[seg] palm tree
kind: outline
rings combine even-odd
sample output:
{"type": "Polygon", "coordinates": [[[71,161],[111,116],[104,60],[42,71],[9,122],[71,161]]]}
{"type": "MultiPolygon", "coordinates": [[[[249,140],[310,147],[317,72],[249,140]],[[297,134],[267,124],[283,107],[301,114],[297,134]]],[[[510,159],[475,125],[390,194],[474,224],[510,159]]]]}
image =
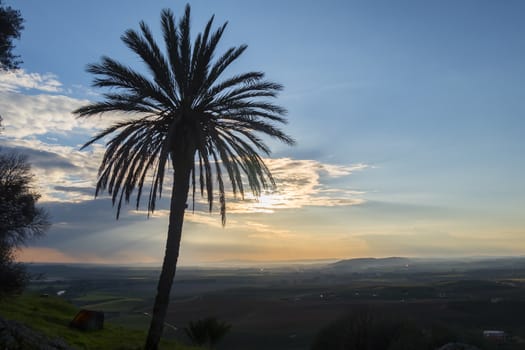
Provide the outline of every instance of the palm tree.
{"type": "Polygon", "coordinates": [[[285,123],[285,109],[266,100],[276,97],[282,86],[265,80],[262,72],[250,72],[219,80],[224,70],[246,50],[246,45],[230,48],[214,60],[214,54],[227,23],[212,32],[213,16],[192,44],[190,38],[190,6],[186,5],[185,12],[177,26],[173,14],[168,8],[161,12],[161,21],[165,50],[159,48],[149,28],[144,22],[140,22],[140,32],[129,30],[120,38],[145,64],[147,71],[145,75],[109,57],[102,57],[100,63],[88,65],[87,71],[95,75],[93,86],[108,89],[103,95],[103,100],[81,107],[74,112],[80,117],[98,115],[110,112],[123,112],[129,115],[129,119],[116,122],[90,139],[82,148],[109,137],[100,167],[95,196],[106,189],[117,208],[117,220],[123,203],[128,203],[137,188],[135,206],[139,207],[145,183],[151,181],[148,199],[148,212],[153,212],[161,195],[168,162],[173,167],[173,178],[166,249],[153,310],[152,318],[145,349],[156,349],[161,336],[179,253],[184,215],[190,188],[194,207],[197,188],[206,199],[211,212],[217,191],[222,224],[226,221],[225,176],[229,180],[233,195],[243,198],[246,184],[255,196],[275,184],[271,174],[258,152],[269,155],[271,151],[260,136],[266,135],[290,145],[295,141],[277,127],[275,123],[285,123]]]}

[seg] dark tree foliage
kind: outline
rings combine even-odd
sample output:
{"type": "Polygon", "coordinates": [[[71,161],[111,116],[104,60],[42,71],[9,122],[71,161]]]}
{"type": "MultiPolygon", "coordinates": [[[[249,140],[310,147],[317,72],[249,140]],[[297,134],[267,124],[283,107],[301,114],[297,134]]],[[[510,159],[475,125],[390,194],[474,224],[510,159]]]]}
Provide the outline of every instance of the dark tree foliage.
{"type": "Polygon", "coordinates": [[[0,294],[18,292],[22,289],[27,276],[22,265],[16,263],[14,257],[14,251],[33,237],[41,236],[49,226],[48,215],[43,209],[35,206],[40,196],[32,188],[33,177],[30,166],[25,156],[12,153],[8,154],[0,153],[0,294]]]}
{"type": "Polygon", "coordinates": [[[14,47],[13,40],[20,38],[21,32],[24,28],[23,23],[24,21],[19,10],[16,10],[9,6],[5,6],[0,0],[0,69],[17,69],[22,62],[19,56],[14,54],[13,51],[14,47]]]}
{"type": "Polygon", "coordinates": [[[29,277],[24,266],[15,261],[13,247],[0,241],[0,299],[6,295],[22,292],[29,277]]]}
{"type": "Polygon", "coordinates": [[[188,326],[184,330],[186,334],[190,339],[194,345],[201,346],[207,346],[212,349],[231,329],[231,325],[226,323],[227,322],[219,321],[215,317],[210,317],[205,319],[196,321],[196,322],[191,321],[188,326]]]}
{"type": "Polygon", "coordinates": [[[36,206],[38,200],[40,195],[32,189],[32,185],[33,177],[30,165],[27,161],[26,156],[14,153],[8,154],[0,154],[0,240],[12,246],[17,247],[27,242],[30,239],[42,235],[49,226],[48,217],[46,213],[43,209],[36,206]]]}
{"type": "Polygon", "coordinates": [[[321,330],[317,335],[312,345],[311,350],[331,349],[338,350],[431,350],[435,348],[430,346],[424,337],[423,333],[410,322],[406,320],[376,312],[366,308],[356,310],[347,316],[335,322],[321,330]]]}

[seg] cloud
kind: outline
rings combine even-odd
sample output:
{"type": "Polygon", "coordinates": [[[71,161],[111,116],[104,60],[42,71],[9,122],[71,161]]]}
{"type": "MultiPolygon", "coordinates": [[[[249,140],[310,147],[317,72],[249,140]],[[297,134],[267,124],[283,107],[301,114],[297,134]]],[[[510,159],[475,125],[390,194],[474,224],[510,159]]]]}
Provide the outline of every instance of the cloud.
{"type": "Polygon", "coordinates": [[[90,118],[76,119],[71,111],[89,102],[61,95],[40,94],[36,95],[25,95],[19,92],[7,92],[0,94],[0,109],[3,119],[2,123],[5,128],[2,133],[2,151],[13,151],[27,155],[33,171],[38,190],[42,195],[41,201],[78,201],[92,199],[100,160],[104,150],[103,146],[95,145],[84,151],[80,151],[80,146],[88,140],[90,136],[107,124],[99,118],[90,118]]]}
{"type": "Polygon", "coordinates": [[[269,225],[258,222],[250,221],[245,221],[246,231],[251,231],[247,237],[260,239],[281,240],[296,239],[298,236],[298,234],[294,233],[287,229],[279,229],[273,225],[269,225]]]}
{"type": "Polygon", "coordinates": [[[53,144],[48,144],[37,139],[29,140],[14,140],[9,139],[1,151],[13,152],[28,155],[28,160],[31,165],[38,191],[42,194],[41,202],[56,201],[72,202],[92,199],[94,195],[94,191],[99,163],[99,160],[103,151],[102,146],[97,146],[88,151],[80,151],[76,148],[69,146],[64,146],[53,144]],[[74,191],[71,189],[78,189],[74,191]]]}
{"type": "Polygon", "coordinates": [[[87,101],[75,99],[68,96],[43,94],[35,95],[26,95],[18,93],[8,92],[0,94],[0,109],[3,118],[4,136],[11,138],[23,138],[34,137],[50,133],[59,134],[66,134],[74,131],[80,134],[94,131],[98,127],[96,123],[88,119],[79,120],[72,115],[72,111],[85,104],[87,101]]]}
{"type": "Polygon", "coordinates": [[[0,70],[0,92],[17,92],[21,90],[28,90],[32,89],[47,92],[58,92],[62,91],[62,85],[58,80],[56,75],[49,73],[40,74],[38,73],[28,73],[21,69],[16,70],[0,70]]]}
{"type": "Polygon", "coordinates": [[[124,212],[118,221],[115,217],[115,211],[111,203],[107,198],[96,199],[92,199],[76,202],[48,202],[41,204],[49,213],[53,224],[46,236],[33,242],[33,246],[58,248],[64,251],[75,252],[79,254],[93,250],[104,255],[112,255],[124,249],[128,249],[134,245],[137,250],[144,250],[146,246],[151,246],[157,255],[161,249],[160,245],[164,242],[167,228],[167,221],[164,217],[160,219],[152,218],[148,219],[145,215],[128,215],[124,212]]]}
{"type": "MultiPolygon", "coordinates": [[[[75,118],[72,111],[90,102],[63,95],[65,89],[49,75],[30,75],[19,72],[19,83],[4,75],[0,80],[0,108],[5,129],[1,136],[3,150],[27,154],[41,198],[39,203],[50,212],[53,224],[47,235],[22,252],[24,261],[96,262],[101,263],[138,262],[160,262],[166,236],[171,180],[167,173],[165,195],[158,203],[158,210],[148,219],[143,205],[140,210],[134,210],[134,202],[123,210],[120,220],[115,221],[115,211],[109,198],[93,199],[99,165],[105,150],[104,146],[96,144],[83,151],[78,150],[93,134],[110,123],[122,119],[123,115],[109,114],[101,118],[75,118]],[[38,90],[42,93],[30,95],[25,94],[28,89],[38,90]]],[[[309,249],[293,243],[300,235],[298,231],[288,227],[280,227],[269,216],[259,214],[281,212],[285,209],[322,206],[326,207],[355,205],[363,202],[363,193],[344,185],[347,177],[368,167],[364,164],[346,165],[326,164],[315,160],[283,158],[265,159],[276,180],[277,188],[266,192],[259,198],[247,195],[245,201],[231,198],[228,202],[228,231],[223,230],[217,209],[210,215],[204,199],[197,198],[195,213],[188,211],[185,216],[182,260],[189,262],[230,258],[256,258],[264,261],[268,253],[276,249],[280,258],[286,258],[291,251],[298,257],[309,249]]],[[[148,188],[143,191],[147,200],[148,188]]]]}
{"type": "MultiPolygon", "coordinates": [[[[276,188],[265,191],[257,198],[247,189],[244,198],[234,197],[228,182],[226,171],[223,172],[226,187],[228,224],[230,225],[231,214],[272,213],[278,210],[287,209],[299,209],[305,207],[322,207],[351,206],[365,203],[363,191],[352,189],[347,187],[348,180],[346,178],[356,172],[371,168],[367,165],[362,163],[347,165],[328,164],[315,160],[294,159],[287,157],[281,158],[270,158],[264,159],[272,174],[276,183],[276,188]],[[332,183],[335,179],[337,184],[332,183]]],[[[193,199],[190,192],[188,200],[188,204],[191,211],[205,213],[209,212],[207,202],[197,190],[195,197],[195,209],[193,205],[193,199]]],[[[198,215],[187,219],[201,224],[206,223],[220,226],[220,222],[216,223],[216,217],[198,215]]],[[[163,197],[170,199],[171,185],[170,176],[166,176],[163,197]]],[[[213,213],[219,212],[217,193],[215,193],[213,213]]],[[[248,187],[245,182],[245,189],[248,187]]]]}
{"type": "Polygon", "coordinates": [[[13,152],[25,155],[27,156],[31,164],[34,166],[45,169],[62,169],[68,171],[75,170],[77,167],[70,161],[64,157],[56,153],[22,146],[16,147],[11,147],[3,147],[2,150],[6,152],[13,152]]]}
{"type": "Polygon", "coordinates": [[[67,192],[73,192],[82,194],[87,195],[92,197],[94,193],[94,188],[92,187],[88,187],[68,186],[55,186],[54,189],[58,191],[67,192]]]}
{"type": "MultiPolygon", "coordinates": [[[[61,85],[54,76],[33,74],[18,71],[3,76],[1,81],[10,86],[0,97],[0,110],[4,119],[6,145],[28,154],[35,170],[39,184],[43,189],[43,201],[76,201],[92,199],[88,194],[90,188],[94,188],[99,165],[104,149],[102,145],[95,145],[86,152],[79,152],[80,146],[99,130],[110,123],[122,119],[122,115],[114,114],[108,115],[103,118],[75,118],[72,111],[90,102],[61,95],[40,94],[36,95],[26,95],[20,92],[20,88],[37,88],[44,92],[55,91],[51,87],[61,85]],[[17,88],[12,87],[17,78],[21,78],[17,88]]],[[[331,185],[329,180],[347,177],[353,173],[367,168],[366,164],[344,165],[325,164],[314,160],[299,160],[288,158],[266,159],[277,183],[277,189],[262,194],[259,199],[247,194],[246,201],[230,198],[228,206],[229,213],[265,212],[270,213],[280,209],[299,208],[306,206],[345,206],[363,203],[362,192],[331,185]]],[[[198,198],[197,209],[204,209],[203,201],[198,198]]]]}
{"type": "MultiPolygon", "coordinates": [[[[245,237],[263,239],[290,239],[295,238],[299,235],[287,229],[278,228],[278,226],[264,223],[249,215],[245,215],[236,213],[228,217],[227,224],[228,231],[237,231],[242,232],[245,237]]],[[[185,216],[185,222],[192,226],[192,230],[197,230],[197,227],[205,225],[208,228],[219,229],[223,229],[219,214],[217,213],[212,214],[200,212],[187,212],[185,216]]]]}
{"type": "MultiPolygon", "coordinates": [[[[217,228],[221,228],[222,226],[220,218],[217,211],[214,213],[207,213],[203,211],[195,211],[195,212],[188,210],[184,218],[185,222],[190,222],[195,225],[202,225],[217,228]]],[[[238,222],[235,220],[231,220],[229,217],[228,222],[228,226],[236,224],[238,222]]]]}
{"type": "Polygon", "coordinates": [[[315,160],[302,160],[287,158],[280,158],[265,160],[274,177],[277,186],[275,190],[265,192],[258,198],[248,194],[244,201],[232,200],[228,206],[228,213],[239,213],[260,212],[271,213],[279,209],[295,209],[307,206],[344,206],[355,205],[363,203],[363,192],[349,189],[331,186],[329,180],[348,176],[357,171],[361,171],[369,167],[365,164],[343,165],[326,164],[315,160]]]}

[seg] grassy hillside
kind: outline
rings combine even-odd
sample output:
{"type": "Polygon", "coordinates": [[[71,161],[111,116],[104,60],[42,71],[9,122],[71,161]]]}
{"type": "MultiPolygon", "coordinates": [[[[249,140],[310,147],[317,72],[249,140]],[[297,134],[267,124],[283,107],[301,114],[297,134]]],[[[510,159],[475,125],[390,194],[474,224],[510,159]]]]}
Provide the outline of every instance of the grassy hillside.
{"type": "MultiPolygon", "coordinates": [[[[69,328],[68,325],[79,310],[74,306],[62,299],[54,296],[42,297],[32,294],[25,294],[20,296],[0,301],[0,315],[4,318],[19,321],[51,338],[62,338],[70,345],[76,348],[88,350],[102,349],[140,349],[145,339],[146,335],[144,331],[135,330],[105,322],[103,330],[87,332],[69,328]]],[[[161,349],[180,350],[197,350],[197,348],[182,345],[172,340],[162,340],[161,349]]]]}

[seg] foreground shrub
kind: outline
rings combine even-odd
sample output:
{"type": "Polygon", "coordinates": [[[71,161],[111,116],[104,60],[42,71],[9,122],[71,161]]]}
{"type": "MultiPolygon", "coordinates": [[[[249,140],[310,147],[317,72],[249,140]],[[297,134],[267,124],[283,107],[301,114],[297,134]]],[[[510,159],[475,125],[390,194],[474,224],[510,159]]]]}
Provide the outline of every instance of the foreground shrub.
{"type": "Polygon", "coordinates": [[[368,309],[360,309],[329,325],[320,331],[314,340],[311,350],[320,350],[324,349],[343,350],[430,350],[435,348],[431,331],[425,330],[409,320],[404,319],[391,315],[382,314],[368,309]]]}
{"type": "Polygon", "coordinates": [[[196,321],[195,322],[191,321],[188,326],[184,330],[186,334],[194,345],[202,346],[206,346],[211,349],[230,331],[231,325],[224,322],[220,321],[213,317],[210,317],[205,319],[196,321]]]}

